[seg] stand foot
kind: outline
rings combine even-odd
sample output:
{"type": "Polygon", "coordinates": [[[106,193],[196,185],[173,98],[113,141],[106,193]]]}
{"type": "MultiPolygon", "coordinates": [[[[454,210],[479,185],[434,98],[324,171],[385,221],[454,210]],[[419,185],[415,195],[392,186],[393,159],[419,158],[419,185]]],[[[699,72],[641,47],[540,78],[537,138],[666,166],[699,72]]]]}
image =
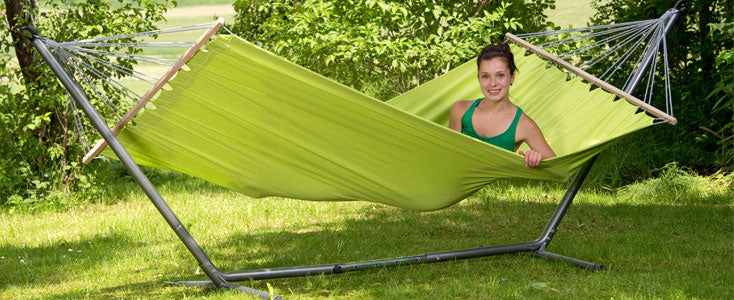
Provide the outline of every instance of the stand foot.
{"type": "Polygon", "coordinates": [[[575,266],[576,267],[588,270],[595,271],[599,271],[605,269],[604,265],[594,263],[581,260],[550,252],[538,250],[538,251],[531,252],[536,256],[547,259],[552,260],[559,261],[565,261],[575,266]]]}
{"type": "MultiPolygon", "coordinates": [[[[219,288],[233,289],[251,295],[258,297],[265,300],[273,299],[274,300],[282,300],[281,296],[276,294],[270,295],[269,293],[262,291],[239,285],[230,283],[227,283],[226,285],[219,288]]],[[[172,282],[169,282],[170,285],[192,287],[214,288],[218,288],[214,283],[210,281],[176,281],[172,282]]]]}

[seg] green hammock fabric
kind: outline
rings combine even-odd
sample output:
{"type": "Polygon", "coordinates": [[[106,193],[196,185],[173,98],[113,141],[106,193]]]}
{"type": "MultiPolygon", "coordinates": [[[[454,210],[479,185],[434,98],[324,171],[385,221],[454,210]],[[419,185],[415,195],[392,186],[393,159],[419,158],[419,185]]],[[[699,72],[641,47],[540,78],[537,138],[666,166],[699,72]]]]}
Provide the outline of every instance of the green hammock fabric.
{"type": "MultiPolygon", "coordinates": [[[[212,40],[187,63],[189,70],[181,70],[149,107],[135,119],[135,126],[128,126],[117,136],[137,163],[182,172],[254,197],[278,196],[308,200],[364,200],[416,210],[436,210],[455,204],[493,180],[504,176],[566,181],[583,162],[604,149],[614,139],[652,124],[653,119],[644,114],[635,114],[637,108],[599,89],[589,91],[589,85],[576,79],[567,80],[567,75],[534,55],[525,56],[523,48],[514,47],[519,72],[511,91],[511,100],[534,119],[559,157],[543,161],[537,169],[526,169],[521,156],[460,134],[446,127],[451,103],[461,99],[474,99],[481,96],[476,77],[475,62],[471,61],[434,80],[385,103],[296,65],[236,37],[220,36],[212,40]]],[[[114,157],[109,148],[102,154],[114,157]]]]}

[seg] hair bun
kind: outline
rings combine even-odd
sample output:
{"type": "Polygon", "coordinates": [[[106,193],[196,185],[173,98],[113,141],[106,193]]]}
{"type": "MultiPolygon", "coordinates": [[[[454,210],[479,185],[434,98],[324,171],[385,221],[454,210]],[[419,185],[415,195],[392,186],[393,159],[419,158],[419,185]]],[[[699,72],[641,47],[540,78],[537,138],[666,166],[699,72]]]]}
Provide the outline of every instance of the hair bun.
{"type": "Polygon", "coordinates": [[[506,52],[511,53],[511,50],[509,45],[505,43],[500,43],[499,45],[503,51],[504,50],[506,52]]]}
{"type": "Polygon", "coordinates": [[[490,60],[497,57],[503,58],[506,61],[511,74],[515,75],[514,74],[517,69],[514,62],[514,56],[509,45],[505,43],[499,43],[495,45],[488,45],[484,47],[480,53],[477,58],[477,66],[478,68],[483,60],[490,60]]]}

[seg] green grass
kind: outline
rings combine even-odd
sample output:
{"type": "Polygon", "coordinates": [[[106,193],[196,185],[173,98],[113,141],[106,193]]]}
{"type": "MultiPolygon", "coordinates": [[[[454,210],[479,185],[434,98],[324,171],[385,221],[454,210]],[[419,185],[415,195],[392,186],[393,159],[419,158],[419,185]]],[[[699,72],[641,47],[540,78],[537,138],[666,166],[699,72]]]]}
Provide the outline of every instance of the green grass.
{"type": "Polygon", "coordinates": [[[236,1],[234,0],[176,0],[177,2],[177,7],[189,7],[194,6],[215,5],[231,5],[236,1]]]}
{"type": "Polygon", "coordinates": [[[556,8],[546,10],[545,13],[550,21],[563,28],[567,28],[569,25],[575,28],[586,27],[589,20],[595,12],[591,5],[594,0],[556,0],[556,8]]]}
{"type": "MultiPolygon", "coordinates": [[[[511,255],[423,265],[408,266],[335,275],[247,282],[243,284],[267,291],[267,283],[288,299],[367,299],[540,298],[563,299],[571,298],[660,299],[725,299],[734,297],[734,244],[733,175],[697,176],[673,170],[665,175],[611,192],[592,188],[582,190],[560,226],[549,251],[605,264],[609,270],[595,273],[525,255],[511,255]]],[[[250,269],[371,259],[532,240],[539,234],[566,188],[564,184],[504,180],[492,184],[461,203],[440,211],[422,213],[363,202],[311,202],[276,198],[254,199],[222,189],[202,181],[170,172],[148,170],[164,198],[214,261],[223,270],[250,269]]],[[[166,282],[174,280],[205,280],[195,262],[142,193],[122,171],[114,171],[97,204],[84,204],[70,211],[0,212],[0,298],[44,298],[240,298],[238,292],[167,286],[166,282]]]]}

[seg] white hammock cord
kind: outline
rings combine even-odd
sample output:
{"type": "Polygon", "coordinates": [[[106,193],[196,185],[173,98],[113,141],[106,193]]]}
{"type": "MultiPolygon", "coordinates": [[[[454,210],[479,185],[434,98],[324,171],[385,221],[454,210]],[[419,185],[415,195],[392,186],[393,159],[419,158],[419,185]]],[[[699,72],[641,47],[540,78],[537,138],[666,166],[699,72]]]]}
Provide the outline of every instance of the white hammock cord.
{"type": "Polygon", "coordinates": [[[561,59],[568,61],[578,57],[580,61],[584,61],[578,68],[587,70],[616,53],[620,53],[615,61],[609,61],[609,67],[598,77],[604,81],[609,81],[626,64],[633,54],[641,51],[641,55],[632,65],[632,70],[627,77],[623,86],[622,90],[634,89],[632,80],[641,69],[644,58],[651,58],[649,67],[646,71],[646,80],[643,101],[651,106],[654,99],[653,94],[657,72],[664,82],[664,102],[665,112],[672,116],[673,112],[672,98],[665,31],[666,24],[671,16],[667,13],[662,18],[609,25],[604,25],[517,35],[522,38],[546,38],[544,42],[534,43],[539,47],[545,50],[558,49],[562,46],[577,43],[587,40],[593,41],[581,47],[556,55],[561,59]],[[580,58],[593,50],[599,52],[590,58],[580,58]],[[561,35],[557,40],[548,40],[555,36],[561,35]],[[659,71],[658,64],[659,62],[663,66],[659,71]],[[654,58],[659,56],[659,60],[654,58]]]}

